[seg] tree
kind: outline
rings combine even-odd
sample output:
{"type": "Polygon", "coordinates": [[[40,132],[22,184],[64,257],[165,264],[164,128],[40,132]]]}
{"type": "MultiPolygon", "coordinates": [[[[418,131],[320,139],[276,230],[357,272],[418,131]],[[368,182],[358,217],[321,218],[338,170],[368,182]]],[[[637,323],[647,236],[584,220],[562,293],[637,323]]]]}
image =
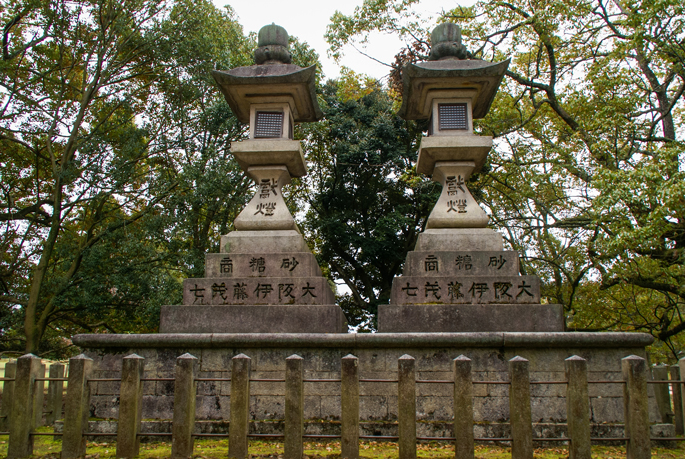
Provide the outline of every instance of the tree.
{"type": "MultiPolygon", "coordinates": [[[[443,12],[442,19],[461,23],[467,47],[474,57],[496,61],[511,57],[512,63],[489,116],[476,126],[479,131],[496,137],[496,146],[489,156],[491,172],[480,177],[483,201],[494,217],[494,225],[504,233],[510,246],[525,255],[524,271],[541,276],[547,301],[564,304],[572,330],[626,329],[648,331],[676,352],[682,345],[673,339],[685,329],[685,214],[682,127],[685,83],[685,11],[681,2],[607,2],[603,0],[578,0],[565,2],[482,2],[472,7],[443,12]]],[[[405,8],[414,1],[365,2],[352,16],[337,16],[328,33],[333,52],[370,30],[396,31],[409,42],[403,60],[418,58],[427,40],[427,25],[405,8]]]]}
{"type": "Polygon", "coordinates": [[[211,61],[227,66],[243,63],[245,38],[228,10],[222,14],[208,2],[153,2],[144,0],[53,2],[12,2],[2,11],[0,19],[5,23],[0,77],[1,85],[0,141],[4,229],[1,242],[7,251],[1,260],[3,320],[3,336],[24,342],[26,351],[37,351],[51,333],[64,336],[79,330],[154,330],[155,304],[180,294],[178,269],[161,243],[169,229],[168,208],[170,195],[187,180],[172,171],[171,161],[184,151],[170,146],[170,136],[195,155],[197,144],[206,150],[219,149],[242,132],[218,97],[205,97],[214,85],[197,77],[211,61]],[[177,112],[159,110],[160,105],[168,109],[174,99],[177,112]],[[23,319],[23,335],[16,329],[18,316],[23,319]],[[184,113],[184,103],[195,104],[184,113]],[[204,141],[187,146],[204,135],[204,141]]]}
{"type": "Polygon", "coordinates": [[[374,82],[358,85],[346,85],[341,82],[329,81],[322,90],[324,120],[308,140],[308,159],[313,168],[310,172],[312,192],[304,227],[313,239],[322,264],[329,267],[332,277],[343,281],[350,293],[339,297],[340,304],[347,316],[350,324],[365,330],[375,330],[375,316],[378,305],[388,303],[393,279],[400,273],[407,252],[412,249],[437,196],[437,185],[416,175],[414,167],[417,156],[418,136],[421,132],[416,123],[403,121],[395,113],[391,97],[374,82]]]}

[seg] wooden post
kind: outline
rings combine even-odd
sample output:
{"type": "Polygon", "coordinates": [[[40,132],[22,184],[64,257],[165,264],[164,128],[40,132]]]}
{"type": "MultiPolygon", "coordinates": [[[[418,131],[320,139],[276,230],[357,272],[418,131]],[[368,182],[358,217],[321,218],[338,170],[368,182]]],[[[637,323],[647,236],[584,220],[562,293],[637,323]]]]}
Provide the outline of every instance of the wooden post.
{"type": "MultiPolygon", "coordinates": [[[[4,381],[3,386],[3,391],[2,404],[0,407],[0,431],[5,432],[9,430],[13,401],[14,385],[14,381],[4,381]]],[[[13,379],[16,375],[16,361],[6,362],[4,377],[13,379]]]]}
{"type": "Polygon", "coordinates": [[[193,456],[194,441],[193,432],[195,421],[197,383],[195,379],[198,363],[198,359],[187,352],[176,359],[175,370],[174,405],[173,411],[172,434],[172,446],[171,457],[174,459],[187,459],[193,456]]]}
{"type": "MultiPolygon", "coordinates": [[[[35,418],[35,427],[39,427],[44,425],[43,418],[44,411],[45,393],[45,381],[36,381],[35,395],[34,400],[33,411],[35,418]]],[[[40,375],[37,377],[42,379],[46,377],[46,365],[41,362],[41,366],[40,375]]]]}
{"type": "Polygon", "coordinates": [[[64,426],[62,438],[62,448],[61,459],[72,459],[81,458],[86,455],[86,434],[88,430],[88,425],[90,397],[90,385],[87,380],[91,377],[93,360],[82,354],[69,359],[69,368],[67,390],[64,415],[64,426]]]}
{"type": "Polygon", "coordinates": [[[116,458],[132,459],[139,454],[140,442],[139,432],[142,416],[142,380],[144,373],[145,358],[132,354],[122,359],[122,370],[117,431],[116,458]]]}
{"type": "Polygon", "coordinates": [[[350,354],[342,358],[341,369],[341,459],[359,459],[359,387],[358,358],[350,354]]]}
{"type": "Polygon", "coordinates": [[[510,421],[512,437],[512,459],[533,459],[532,424],[530,393],[529,361],[521,357],[517,356],[509,360],[509,370],[511,383],[509,396],[510,414],[510,421]]]}
{"type": "Polygon", "coordinates": [[[454,418],[455,456],[456,459],[474,459],[473,407],[472,360],[463,355],[461,355],[453,360],[454,386],[453,398],[454,418]]]}
{"type": "MultiPolygon", "coordinates": [[[[64,381],[49,381],[48,386],[47,404],[46,423],[49,426],[53,426],[56,420],[62,419],[62,409],[63,399],[64,381]]],[[[56,363],[49,366],[49,378],[64,378],[65,370],[65,366],[60,363],[56,363]]]]}
{"type": "Polygon", "coordinates": [[[231,391],[231,397],[230,401],[231,407],[230,416],[229,439],[229,458],[244,459],[248,456],[248,451],[249,409],[251,359],[242,353],[232,358],[231,391]]]}
{"type": "Polygon", "coordinates": [[[416,387],[415,358],[405,354],[398,359],[398,413],[399,435],[399,459],[416,459],[416,387]]]}
{"type": "Polygon", "coordinates": [[[591,459],[591,445],[590,412],[588,387],[587,376],[587,360],[575,355],[565,360],[565,364],[566,378],[568,382],[566,395],[567,417],[568,433],[571,440],[569,446],[569,459],[591,459]]]}
{"type": "Polygon", "coordinates": [[[10,420],[9,432],[8,459],[31,457],[33,450],[33,438],[31,434],[35,428],[35,421],[36,379],[44,376],[40,372],[43,367],[40,358],[32,354],[27,354],[17,359],[12,411],[12,416],[10,420]]]}
{"type": "MultiPolygon", "coordinates": [[[[673,395],[674,422],[676,435],[681,435],[685,434],[685,423],[683,405],[683,398],[682,383],[672,383],[671,387],[673,395]]],[[[681,371],[679,365],[672,365],[670,368],[670,379],[674,381],[680,381],[684,374],[681,371]]]]}
{"type": "Polygon", "coordinates": [[[303,454],[304,414],[304,377],[303,358],[297,355],[292,355],[286,359],[285,392],[285,414],[284,457],[287,459],[301,459],[303,454]]]}
{"type": "Polygon", "coordinates": [[[627,446],[627,459],[651,459],[651,448],[648,409],[647,374],[647,365],[646,360],[638,356],[632,355],[622,359],[622,371],[625,382],[624,391],[625,436],[629,438],[627,446]]]}
{"type": "MultiPolygon", "coordinates": [[[[661,423],[666,424],[671,424],[673,421],[673,413],[671,409],[671,402],[668,384],[652,384],[658,409],[661,423]]],[[[669,372],[667,365],[661,365],[651,368],[652,379],[655,381],[667,381],[669,372]]]]}

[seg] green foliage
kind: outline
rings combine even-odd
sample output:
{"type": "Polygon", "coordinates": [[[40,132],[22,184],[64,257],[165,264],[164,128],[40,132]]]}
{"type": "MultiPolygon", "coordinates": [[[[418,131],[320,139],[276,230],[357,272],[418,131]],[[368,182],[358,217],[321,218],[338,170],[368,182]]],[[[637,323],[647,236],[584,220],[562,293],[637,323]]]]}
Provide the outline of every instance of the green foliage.
{"type": "Polygon", "coordinates": [[[324,119],[321,127],[308,138],[307,158],[313,166],[310,175],[312,189],[305,226],[324,265],[329,266],[333,277],[344,282],[350,293],[338,298],[351,324],[365,330],[375,330],[375,315],[378,305],[389,301],[393,278],[400,273],[406,254],[415,244],[417,235],[424,225],[432,204],[437,198],[437,185],[417,176],[414,169],[420,130],[415,123],[401,120],[392,109],[392,100],[376,83],[360,92],[363,96],[357,99],[350,97],[344,82],[328,81],[322,92],[324,119]]]}
{"type": "Polygon", "coordinates": [[[0,164],[3,230],[0,241],[5,250],[1,261],[0,322],[3,347],[33,351],[57,350],[69,344],[64,338],[83,331],[143,332],[156,330],[160,304],[179,302],[181,279],[202,269],[201,259],[218,232],[225,232],[242,202],[247,180],[228,156],[229,143],[245,133],[217,91],[209,73],[215,65],[225,68],[251,63],[247,43],[229,8],[222,12],[206,1],[149,2],[144,0],[55,2],[12,2],[0,11],[7,36],[0,66],[3,111],[0,117],[0,164]]]}
{"type": "MultiPolygon", "coordinates": [[[[481,133],[494,136],[496,145],[489,157],[490,171],[477,179],[483,204],[490,209],[494,226],[504,233],[510,246],[524,254],[523,272],[541,276],[545,300],[565,305],[571,330],[636,330],[650,332],[671,350],[671,360],[682,350],[685,325],[685,188],[685,145],[682,138],[685,78],[685,7],[677,1],[612,3],[595,0],[555,2],[480,2],[472,8],[459,8],[445,12],[439,20],[461,23],[465,42],[473,57],[495,61],[512,58],[507,76],[489,115],[475,126],[481,133]]],[[[399,1],[366,2],[350,16],[336,15],[327,35],[333,52],[375,30],[395,31],[408,41],[408,48],[398,53],[398,64],[422,58],[429,24],[399,1]]]]}

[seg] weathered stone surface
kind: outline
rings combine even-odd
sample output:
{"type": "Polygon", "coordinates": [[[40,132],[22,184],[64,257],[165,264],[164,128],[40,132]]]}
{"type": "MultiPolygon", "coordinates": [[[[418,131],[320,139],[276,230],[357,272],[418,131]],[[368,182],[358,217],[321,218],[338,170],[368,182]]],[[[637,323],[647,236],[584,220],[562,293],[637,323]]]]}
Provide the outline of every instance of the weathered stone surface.
{"type": "MultiPolygon", "coordinates": [[[[49,426],[53,426],[55,421],[62,418],[63,392],[64,381],[49,381],[48,386],[47,402],[46,423],[49,426]]],[[[55,363],[50,365],[49,370],[49,378],[64,378],[65,370],[65,366],[60,363],[55,363]]]]}
{"type": "MultiPolygon", "coordinates": [[[[0,409],[0,431],[9,431],[9,421],[11,417],[12,408],[14,397],[13,395],[14,391],[14,381],[3,381],[2,403],[0,409]]],[[[15,378],[16,374],[16,361],[6,362],[4,376],[6,378],[15,378]]]]}
{"type": "Polygon", "coordinates": [[[512,438],[512,459],[533,459],[532,422],[530,388],[529,361],[523,358],[518,356],[509,361],[510,383],[509,403],[510,419],[512,438]]]}
{"type": "Polygon", "coordinates": [[[184,280],[184,290],[183,299],[184,305],[257,305],[261,304],[278,305],[312,305],[335,304],[335,298],[327,279],[322,277],[270,278],[260,279],[262,278],[244,277],[246,278],[234,278],[229,280],[220,278],[192,278],[184,280]]]}
{"type": "Polygon", "coordinates": [[[633,355],[622,359],[622,371],[625,382],[623,400],[624,404],[625,426],[626,435],[629,439],[627,446],[627,457],[631,459],[647,459],[651,457],[648,401],[647,388],[647,363],[644,358],[633,355]]]}
{"type": "Polygon", "coordinates": [[[567,385],[566,400],[568,424],[568,431],[569,435],[572,440],[569,446],[569,459],[591,459],[591,443],[590,414],[587,377],[587,360],[577,356],[572,356],[565,360],[567,385]]]}
{"type": "Polygon", "coordinates": [[[301,234],[295,230],[283,230],[281,231],[234,231],[226,235],[221,236],[221,241],[220,245],[221,253],[241,254],[272,253],[310,252],[310,250],[301,234]]]}
{"type": "Polygon", "coordinates": [[[175,373],[172,433],[172,446],[171,457],[175,459],[186,459],[193,457],[194,438],[192,435],[195,423],[196,403],[197,381],[195,381],[199,360],[195,357],[187,353],[177,358],[175,373]]]}
{"type": "Polygon", "coordinates": [[[139,455],[140,442],[139,431],[142,418],[143,402],[142,385],[141,380],[144,374],[145,359],[138,355],[132,354],[123,358],[122,364],[120,404],[117,431],[117,458],[131,459],[139,455]]]}
{"type": "Polygon", "coordinates": [[[72,459],[84,457],[86,453],[86,438],[84,434],[88,429],[88,420],[90,412],[90,400],[91,388],[87,381],[91,377],[93,370],[93,360],[82,354],[70,359],[66,401],[65,402],[65,411],[61,458],[66,459],[72,459]]]}
{"type": "Polygon", "coordinates": [[[205,277],[210,278],[273,277],[279,278],[288,277],[302,277],[321,276],[321,271],[314,255],[309,252],[269,253],[258,252],[251,254],[232,254],[214,253],[206,255],[205,270],[205,277]]]}
{"type": "Polygon", "coordinates": [[[350,354],[342,358],[341,373],[341,457],[348,459],[358,459],[359,455],[359,399],[360,395],[359,380],[359,359],[350,354]]]}
{"type": "Polygon", "coordinates": [[[420,333],[473,332],[496,332],[500,331],[515,332],[560,332],[564,330],[564,320],[562,305],[534,304],[517,305],[511,304],[443,305],[379,305],[378,318],[379,333],[394,333],[411,332],[420,333]]]}
{"type": "MultiPolygon", "coordinates": [[[[654,392],[660,417],[661,424],[669,424],[673,423],[673,418],[674,414],[671,407],[671,400],[669,388],[669,385],[665,384],[655,384],[651,386],[654,392]]],[[[651,368],[652,379],[656,381],[667,381],[669,378],[669,368],[665,365],[661,365],[651,368]]]]}
{"type": "Polygon", "coordinates": [[[231,408],[230,421],[231,425],[229,443],[229,458],[243,459],[247,457],[248,451],[248,440],[247,436],[249,428],[250,404],[250,391],[251,359],[247,355],[239,354],[232,359],[231,394],[230,400],[231,408]]]}
{"type": "Polygon", "coordinates": [[[474,455],[473,408],[473,390],[472,361],[463,354],[453,360],[454,383],[453,390],[453,402],[454,424],[453,428],[455,440],[455,459],[472,459],[474,455]]]}
{"type": "Polygon", "coordinates": [[[416,380],[415,359],[406,353],[398,359],[398,405],[399,455],[400,459],[416,459],[416,380]]]}
{"type": "Polygon", "coordinates": [[[436,228],[432,229],[427,229],[418,235],[417,241],[415,249],[417,251],[503,251],[503,238],[501,234],[489,228],[436,228]]]}
{"type": "MultiPolygon", "coordinates": [[[[540,279],[535,276],[494,276],[490,277],[462,276],[445,277],[437,274],[430,277],[401,276],[394,279],[392,289],[391,304],[400,305],[417,304],[540,304],[540,279]]],[[[189,301],[192,295],[187,295],[189,301]]]]}
{"type": "Polygon", "coordinates": [[[519,254],[514,251],[495,251],[491,252],[469,251],[413,251],[408,253],[403,270],[403,276],[421,276],[430,277],[435,275],[442,276],[482,276],[486,277],[503,276],[519,276],[519,254]]]}
{"type": "Polygon", "coordinates": [[[32,354],[26,354],[16,360],[16,369],[13,399],[12,416],[9,423],[9,443],[7,453],[7,459],[31,457],[33,450],[34,438],[31,434],[35,428],[36,421],[35,406],[36,391],[40,388],[35,379],[44,377],[45,371],[40,358],[32,354]]]}
{"type": "Polygon", "coordinates": [[[160,322],[160,333],[343,333],[347,331],[346,320],[342,311],[337,305],[245,305],[241,306],[162,306],[160,322]]]}
{"type": "Polygon", "coordinates": [[[286,381],[285,406],[284,453],[285,457],[296,459],[301,459],[303,454],[303,441],[302,436],[304,432],[304,372],[303,359],[299,356],[294,354],[286,359],[286,368],[285,377],[286,381]]]}
{"type": "MultiPolygon", "coordinates": [[[[685,420],[683,417],[683,392],[682,390],[683,384],[679,383],[670,384],[673,395],[674,421],[675,427],[675,435],[683,435],[685,432],[685,420]]],[[[680,367],[677,365],[672,365],[670,368],[670,379],[673,381],[681,381],[681,376],[680,367]]]]}
{"type": "Polygon", "coordinates": [[[279,139],[251,139],[232,143],[231,148],[231,153],[239,164],[246,172],[250,167],[261,166],[283,165],[291,177],[301,177],[307,174],[306,164],[300,141],[279,139]]]}

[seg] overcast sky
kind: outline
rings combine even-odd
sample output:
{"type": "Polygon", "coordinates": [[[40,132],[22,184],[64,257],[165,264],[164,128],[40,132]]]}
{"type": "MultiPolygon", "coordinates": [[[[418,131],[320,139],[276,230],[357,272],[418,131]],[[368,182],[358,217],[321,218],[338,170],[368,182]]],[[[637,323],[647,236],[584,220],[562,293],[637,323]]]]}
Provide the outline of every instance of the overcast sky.
{"type": "MultiPolygon", "coordinates": [[[[321,0],[212,0],[219,7],[229,4],[234,10],[246,34],[252,31],[256,32],[263,26],[273,22],[285,28],[289,34],[306,42],[318,52],[323,66],[323,70],[326,78],[336,78],[339,74],[339,66],[327,56],[328,45],[325,41],[324,36],[330,18],[337,9],[348,16],[353,13],[355,7],[362,4],[364,0],[343,0],[339,1],[321,0]]],[[[386,77],[390,69],[362,55],[353,48],[347,46],[341,64],[359,73],[364,73],[378,79],[386,77]]],[[[375,33],[364,52],[388,64],[392,62],[394,56],[403,45],[396,37],[375,33]]],[[[474,4],[474,0],[423,0],[416,9],[424,17],[437,17],[442,10],[448,10],[460,5],[474,4]]]]}

